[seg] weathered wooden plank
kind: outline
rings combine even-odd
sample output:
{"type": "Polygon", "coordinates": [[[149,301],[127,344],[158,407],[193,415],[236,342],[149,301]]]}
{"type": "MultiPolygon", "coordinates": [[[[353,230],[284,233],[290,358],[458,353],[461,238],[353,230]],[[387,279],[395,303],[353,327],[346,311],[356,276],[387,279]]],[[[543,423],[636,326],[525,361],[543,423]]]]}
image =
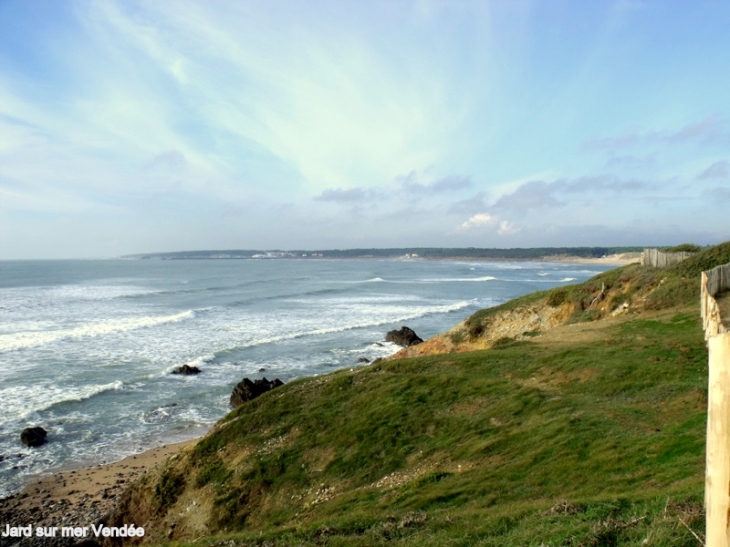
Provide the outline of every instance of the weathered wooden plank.
{"type": "Polygon", "coordinates": [[[641,265],[659,268],[664,268],[680,262],[692,256],[692,253],[684,252],[667,253],[656,249],[651,249],[647,248],[642,252],[641,265]]]}
{"type": "Polygon", "coordinates": [[[730,264],[726,264],[701,273],[701,311],[708,348],[709,369],[708,376],[708,415],[707,428],[705,504],[706,510],[706,546],[730,547],[730,335],[722,321],[722,317],[715,296],[730,287],[730,264]]]}
{"type": "Polygon", "coordinates": [[[708,407],[706,464],[706,484],[705,495],[706,517],[706,546],[726,547],[730,545],[730,531],[728,527],[730,514],[730,365],[730,334],[721,334],[708,339],[709,359],[708,407]]]}

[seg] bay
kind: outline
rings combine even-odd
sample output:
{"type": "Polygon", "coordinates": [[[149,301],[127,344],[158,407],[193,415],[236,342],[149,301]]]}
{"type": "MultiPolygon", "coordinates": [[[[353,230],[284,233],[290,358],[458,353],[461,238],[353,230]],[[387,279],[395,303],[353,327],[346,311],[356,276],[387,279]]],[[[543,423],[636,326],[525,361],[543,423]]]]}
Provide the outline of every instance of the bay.
{"type": "Polygon", "coordinates": [[[384,341],[385,332],[407,324],[424,339],[447,330],[479,309],[495,305],[526,293],[585,280],[608,266],[539,262],[489,262],[394,260],[263,259],[259,260],[124,260],[0,261],[0,497],[18,490],[30,476],[66,466],[112,461],[155,445],[198,436],[229,411],[228,400],[233,386],[244,377],[290,380],[363,365],[359,358],[371,360],[392,354],[400,348],[384,341]],[[18,439],[22,428],[39,425],[49,432],[47,445],[34,449],[23,447],[18,439]],[[172,375],[172,370],[184,364],[197,365],[203,372],[195,376],[172,375]]]}

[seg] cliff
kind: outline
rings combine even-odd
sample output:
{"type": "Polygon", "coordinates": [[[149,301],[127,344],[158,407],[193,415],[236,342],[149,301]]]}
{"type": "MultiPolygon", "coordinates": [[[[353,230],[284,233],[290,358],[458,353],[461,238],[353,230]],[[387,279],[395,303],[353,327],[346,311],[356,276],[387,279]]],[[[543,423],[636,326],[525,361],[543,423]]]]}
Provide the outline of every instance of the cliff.
{"type": "Polygon", "coordinates": [[[108,523],[144,526],[148,544],[175,540],[187,545],[379,545],[395,541],[409,545],[609,545],[630,544],[693,545],[702,530],[707,361],[698,307],[698,269],[718,259],[730,260],[729,243],[662,270],[633,265],[606,272],[585,283],[532,294],[476,314],[450,331],[415,347],[422,353],[414,358],[408,349],[386,362],[293,382],[246,403],[229,414],[204,438],[151,471],[129,488],[108,523]]]}

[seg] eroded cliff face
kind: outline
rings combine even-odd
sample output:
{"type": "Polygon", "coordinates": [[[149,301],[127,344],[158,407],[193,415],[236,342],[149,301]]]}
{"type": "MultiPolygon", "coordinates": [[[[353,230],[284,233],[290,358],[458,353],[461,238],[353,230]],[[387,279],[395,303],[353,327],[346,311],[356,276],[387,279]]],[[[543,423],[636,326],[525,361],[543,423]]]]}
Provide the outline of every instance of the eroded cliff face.
{"type": "Polygon", "coordinates": [[[148,470],[145,474],[126,490],[113,513],[106,518],[105,525],[118,527],[128,523],[134,523],[145,530],[144,538],[103,538],[103,544],[107,546],[117,546],[151,542],[155,543],[177,538],[210,533],[208,523],[212,506],[212,496],[196,496],[195,501],[187,499],[187,484],[190,478],[190,457],[191,446],[185,448],[159,465],[148,470]]]}
{"type": "MultiPolygon", "coordinates": [[[[396,359],[488,349],[505,342],[529,339],[570,323],[610,319],[622,314],[643,312],[650,295],[664,284],[665,279],[637,289],[635,281],[619,283],[609,288],[602,284],[576,298],[557,303],[550,293],[528,304],[497,311],[480,318],[478,313],[458,324],[447,332],[435,336],[417,345],[404,348],[387,359],[396,359]]],[[[558,287],[554,292],[564,290],[558,287]]]]}
{"type": "Polygon", "coordinates": [[[404,348],[388,359],[394,359],[415,357],[455,352],[464,352],[491,348],[499,340],[507,338],[517,340],[525,339],[566,323],[574,311],[574,306],[568,303],[555,307],[550,306],[544,300],[537,304],[503,311],[485,320],[479,329],[480,333],[475,336],[471,325],[465,320],[446,332],[433,337],[417,345],[404,348]]]}

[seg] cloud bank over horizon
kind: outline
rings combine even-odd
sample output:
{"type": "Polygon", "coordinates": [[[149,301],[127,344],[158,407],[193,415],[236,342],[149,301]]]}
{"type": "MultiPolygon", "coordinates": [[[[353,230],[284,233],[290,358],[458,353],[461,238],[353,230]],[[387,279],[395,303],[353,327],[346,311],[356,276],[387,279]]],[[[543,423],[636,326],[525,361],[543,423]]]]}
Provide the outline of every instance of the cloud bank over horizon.
{"type": "Polygon", "coordinates": [[[135,253],[219,248],[490,247],[666,245],[688,242],[711,244],[730,239],[726,210],[730,202],[730,45],[730,6],[715,2],[568,1],[563,3],[434,0],[302,3],[289,0],[266,2],[100,0],[73,2],[7,0],[0,4],[0,259],[116,256],[135,253]]]}

